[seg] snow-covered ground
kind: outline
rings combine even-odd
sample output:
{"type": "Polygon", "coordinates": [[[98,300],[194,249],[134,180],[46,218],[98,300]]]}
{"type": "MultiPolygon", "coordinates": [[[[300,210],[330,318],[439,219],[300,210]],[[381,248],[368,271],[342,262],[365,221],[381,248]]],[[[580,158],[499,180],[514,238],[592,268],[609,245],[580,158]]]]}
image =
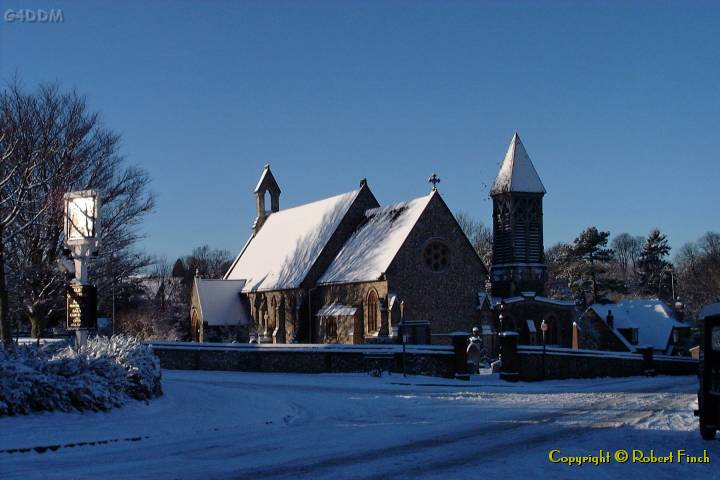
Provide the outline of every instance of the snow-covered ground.
{"type": "Polygon", "coordinates": [[[475,377],[469,382],[396,375],[375,378],[360,374],[317,375],[163,371],[164,397],[145,403],[134,402],[125,407],[105,413],[47,413],[0,419],[0,479],[95,479],[334,478],[415,478],[432,479],[480,478],[500,474],[549,478],[612,478],[635,475],[639,478],[720,478],[720,441],[702,442],[692,413],[696,388],[696,377],[667,377],[561,381],[509,384],[489,375],[475,377]],[[659,455],[680,449],[699,456],[707,449],[711,464],[611,464],[575,466],[550,463],[547,452],[558,448],[563,456],[595,454],[600,450],[639,449],[659,455]],[[53,447],[39,454],[33,447],[53,447]]]}

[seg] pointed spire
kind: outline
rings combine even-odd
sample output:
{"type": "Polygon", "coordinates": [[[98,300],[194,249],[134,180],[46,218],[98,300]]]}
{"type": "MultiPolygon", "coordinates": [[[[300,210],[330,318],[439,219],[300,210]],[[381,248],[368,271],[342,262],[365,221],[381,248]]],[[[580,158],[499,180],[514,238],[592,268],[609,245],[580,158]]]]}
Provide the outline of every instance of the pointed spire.
{"type": "Polygon", "coordinates": [[[547,193],[522,142],[516,132],[513,136],[498,175],[491,189],[490,194],[493,195],[510,192],[543,193],[547,193]]]}
{"type": "Polygon", "coordinates": [[[280,207],[279,204],[279,199],[281,192],[280,188],[270,169],[270,165],[266,164],[263,169],[262,173],[254,192],[256,199],[256,218],[252,230],[254,236],[259,231],[269,214],[266,210],[265,199],[265,194],[269,191],[271,204],[270,213],[278,212],[280,207]]]}
{"type": "Polygon", "coordinates": [[[261,189],[271,191],[275,190],[277,193],[281,193],[279,186],[275,178],[270,169],[270,164],[265,164],[260,178],[253,193],[258,193],[261,189]]]}

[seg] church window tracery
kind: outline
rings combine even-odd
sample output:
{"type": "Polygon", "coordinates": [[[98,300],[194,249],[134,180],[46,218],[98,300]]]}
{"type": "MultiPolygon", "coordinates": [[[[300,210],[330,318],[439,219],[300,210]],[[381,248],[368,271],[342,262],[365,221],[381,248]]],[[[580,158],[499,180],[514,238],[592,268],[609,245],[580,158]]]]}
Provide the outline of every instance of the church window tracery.
{"type": "Polygon", "coordinates": [[[449,265],[449,248],[445,243],[438,241],[433,241],[426,245],[423,251],[423,261],[427,268],[434,272],[440,272],[446,270],[449,265]]]}
{"type": "Polygon", "coordinates": [[[371,290],[368,295],[367,300],[367,332],[376,332],[378,329],[378,296],[375,290],[371,290]]]}

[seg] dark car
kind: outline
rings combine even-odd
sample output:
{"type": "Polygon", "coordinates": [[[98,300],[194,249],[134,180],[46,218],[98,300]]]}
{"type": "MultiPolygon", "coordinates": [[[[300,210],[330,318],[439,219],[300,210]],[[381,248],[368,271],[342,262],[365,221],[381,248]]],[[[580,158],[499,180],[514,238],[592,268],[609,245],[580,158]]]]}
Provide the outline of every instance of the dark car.
{"type": "Polygon", "coordinates": [[[703,334],[700,351],[699,378],[700,386],[698,393],[698,400],[699,408],[695,413],[699,418],[700,431],[703,439],[710,440],[714,439],[720,427],[720,303],[705,306],[701,312],[702,330],[703,334]]]}

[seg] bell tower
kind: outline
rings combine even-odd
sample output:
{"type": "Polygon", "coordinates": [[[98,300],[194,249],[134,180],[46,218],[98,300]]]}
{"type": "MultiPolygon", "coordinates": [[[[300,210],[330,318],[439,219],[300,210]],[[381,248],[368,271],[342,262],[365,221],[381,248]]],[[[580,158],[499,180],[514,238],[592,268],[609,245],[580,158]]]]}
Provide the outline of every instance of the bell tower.
{"type": "Polygon", "coordinates": [[[256,199],[256,219],[253,225],[252,231],[254,236],[258,232],[270,214],[279,211],[279,199],[281,192],[280,188],[275,178],[270,169],[270,165],[266,164],[263,169],[262,173],[254,192],[256,199]],[[267,192],[270,196],[270,212],[266,211],[265,198],[267,192]]]}
{"type": "Polygon", "coordinates": [[[494,296],[506,297],[519,295],[521,291],[531,291],[539,295],[543,295],[546,278],[546,267],[544,263],[542,199],[546,191],[517,133],[515,132],[497,177],[489,193],[493,201],[493,261],[491,272],[492,292],[494,296]]]}

